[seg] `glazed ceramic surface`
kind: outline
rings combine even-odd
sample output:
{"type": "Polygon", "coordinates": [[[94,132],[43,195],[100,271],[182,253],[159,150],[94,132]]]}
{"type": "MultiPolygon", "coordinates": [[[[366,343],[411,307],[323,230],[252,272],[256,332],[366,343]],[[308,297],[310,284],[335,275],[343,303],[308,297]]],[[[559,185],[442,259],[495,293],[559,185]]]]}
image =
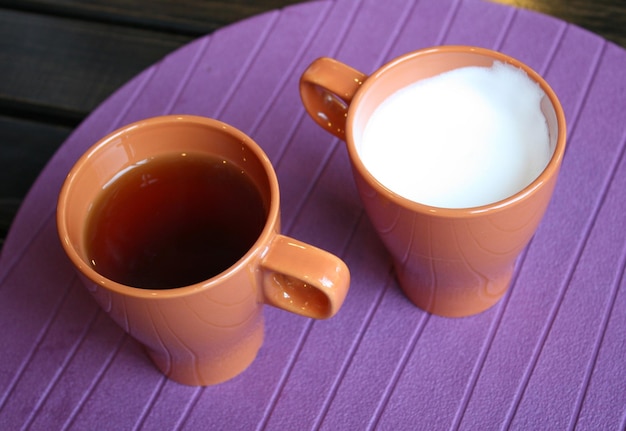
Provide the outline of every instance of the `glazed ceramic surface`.
{"type": "Polygon", "coordinates": [[[159,369],[173,380],[190,385],[205,385],[223,382],[242,372],[253,360],[262,344],[263,328],[262,304],[267,303],[304,316],[321,319],[333,316],[342,304],[349,286],[349,271],[339,258],[317,248],[280,234],[278,182],[269,159],[251,139],[236,129],[221,122],[202,117],[173,115],[143,120],[124,127],[103,138],[84,154],[71,170],[61,192],[58,205],[58,229],[63,247],[81,276],[90,292],[100,305],[122,328],[140,342],[159,369]],[[173,153],[198,153],[214,156],[234,164],[244,171],[261,193],[268,209],[267,221],[261,234],[250,250],[227,270],[203,282],[173,289],[141,289],[124,285],[100,275],[89,263],[89,257],[85,248],[85,221],[93,204],[109,181],[138,163],[159,156],[173,153]]]}
{"type": "Polygon", "coordinates": [[[355,181],[368,215],[392,257],[401,288],[412,302],[424,310],[443,316],[458,317],[479,313],[494,305],[506,291],[510,283],[516,259],[530,240],[543,216],[552,195],[565,150],[566,127],[564,113],[554,92],[542,77],[526,65],[507,55],[483,48],[462,46],[442,46],[413,52],[392,60],[369,76],[333,59],[321,58],[315,61],[304,71],[300,85],[302,100],[310,116],[327,131],[346,141],[355,181]],[[547,123],[552,156],[547,166],[535,181],[516,194],[492,204],[466,209],[440,208],[421,204],[402,197],[385,186],[369,172],[361,160],[357,147],[369,118],[377,107],[393,93],[417,81],[466,66],[490,67],[496,61],[510,64],[525,71],[531,79],[540,85],[546,95],[540,106],[547,123]]]}

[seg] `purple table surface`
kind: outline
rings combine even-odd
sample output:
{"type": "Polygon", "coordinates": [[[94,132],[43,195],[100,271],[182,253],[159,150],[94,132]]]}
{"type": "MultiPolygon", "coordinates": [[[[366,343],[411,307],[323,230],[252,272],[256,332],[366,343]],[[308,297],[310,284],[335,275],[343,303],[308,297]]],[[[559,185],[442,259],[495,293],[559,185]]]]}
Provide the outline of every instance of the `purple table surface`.
{"type": "Polygon", "coordinates": [[[0,262],[0,429],[146,429],[302,430],[413,429],[540,429],[623,430],[626,426],[626,191],[626,78],[626,51],[591,33],[548,16],[477,0],[425,0],[415,1],[340,0],[307,3],[257,16],[192,42],[141,73],[101,105],[64,143],[29,193],[7,239],[0,262]],[[350,267],[354,281],[340,314],[327,321],[313,321],[266,306],[266,340],[254,364],[230,382],[207,388],[186,387],[167,380],[152,366],[139,345],[114,324],[82,288],[60,246],[55,228],[55,205],[61,183],[76,158],[101,136],[133,120],[169,113],[188,113],[218,118],[240,128],[261,144],[275,165],[281,184],[284,232],[340,255],[350,267]],[[316,56],[332,56],[368,73],[393,57],[415,49],[440,44],[471,44],[496,49],[521,59],[546,77],[561,99],[568,120],[569,142],[555,196],[535,237],[520,258],[511,290],[495,307],[479,315],[457,320],[430,315],[411,305],[398,288],[389,259],[364,213],[356,192],[344,145],[316,126],[305,113],[298,96],[298,76],[316,56]]]}

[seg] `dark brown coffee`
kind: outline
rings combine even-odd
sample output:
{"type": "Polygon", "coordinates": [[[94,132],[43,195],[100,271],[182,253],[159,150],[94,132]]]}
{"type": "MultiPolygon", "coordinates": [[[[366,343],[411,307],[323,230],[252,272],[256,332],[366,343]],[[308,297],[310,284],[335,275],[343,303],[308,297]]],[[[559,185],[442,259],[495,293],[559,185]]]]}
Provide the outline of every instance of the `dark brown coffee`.
{"type": "Polygon", "coordinates": [[[138,164],[107,185],[90,210],[86,226],[86,248],[89,260],[97,272],[108,278],[128,286],[152,289],[164,289],[182,287],[208,279],[228,269],[247,252],[258,238],[265,224],[267,213],[262,196],[245,172],[232,163],[202,154],[178,154],[158,157],[138,164]]]}

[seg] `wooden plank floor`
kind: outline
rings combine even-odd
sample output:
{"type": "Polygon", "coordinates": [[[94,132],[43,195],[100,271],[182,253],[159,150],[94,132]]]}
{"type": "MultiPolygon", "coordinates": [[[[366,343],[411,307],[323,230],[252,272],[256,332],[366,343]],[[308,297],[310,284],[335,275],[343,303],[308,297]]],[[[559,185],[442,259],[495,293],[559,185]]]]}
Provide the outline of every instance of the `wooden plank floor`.
{"type": "MultiPolygon", "coordinates": [[[[229,24],[262,12],[300,2],[296,0],[234,0],[226,1],[180,0],[153,0],[149,2],[137,0],[0,0],[0,242],[4,239],[22,200],[46,162],[76,126],[109,95],[142,70],[189,41],[229,24]]],[[[495,0],[500,2],[543,12],[576,24],[626,47],[626,3],[622,0],[495,0]]]]}

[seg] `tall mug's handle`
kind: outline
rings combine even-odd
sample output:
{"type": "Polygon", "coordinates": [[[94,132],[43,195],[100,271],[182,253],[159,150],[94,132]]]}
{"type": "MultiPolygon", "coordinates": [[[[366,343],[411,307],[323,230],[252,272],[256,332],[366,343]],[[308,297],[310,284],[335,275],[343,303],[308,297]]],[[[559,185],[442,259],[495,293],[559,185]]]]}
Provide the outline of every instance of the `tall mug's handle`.
{"type": "Polygon", "coordinates": [[[345,141],[345,131],[347,114],[350,103],[355,93],[367,78],[366,75],[336,60],[327,57],[323,57],[315,60],[304,72],[300,80],[300,94],[304,105],[309,115],[323,128],[341,139],[345,141]]]}
{"type": "Polygon", "coordinates": [[[340,258],[328,252],[286,236],[277,234],[262,258],[261,265],[263,273],[263,290],[265,303],[304,316],[319,319],[331,318],[337,312],[343,303],[349,288],[350,276],[347,266],[340,258]]]}

